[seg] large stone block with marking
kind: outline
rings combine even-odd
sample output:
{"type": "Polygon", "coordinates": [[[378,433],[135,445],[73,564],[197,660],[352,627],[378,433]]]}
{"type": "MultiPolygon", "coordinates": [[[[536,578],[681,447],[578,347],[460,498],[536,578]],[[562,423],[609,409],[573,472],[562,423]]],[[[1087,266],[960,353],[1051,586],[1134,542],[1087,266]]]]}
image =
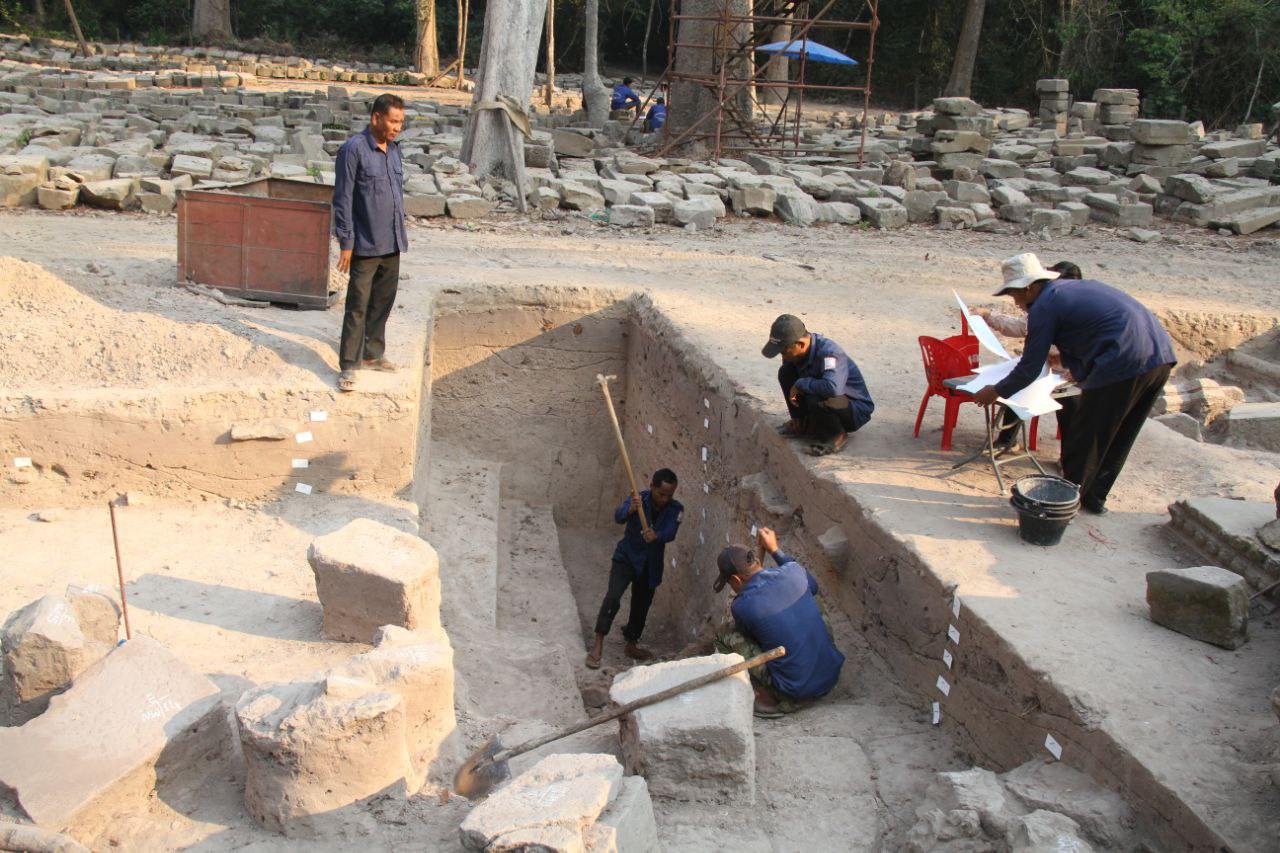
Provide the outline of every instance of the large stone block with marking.
{"type": "Polygon", "coordinates": [[[1147,599],[1153,621],[1192,638],[1231,649],[1237,648],[1247,640],[1248,588],[1244,578],[1233,572],[1214,566],[1200,566],[1191,568],[1159,570],[1147,573],[1147,599]]]}

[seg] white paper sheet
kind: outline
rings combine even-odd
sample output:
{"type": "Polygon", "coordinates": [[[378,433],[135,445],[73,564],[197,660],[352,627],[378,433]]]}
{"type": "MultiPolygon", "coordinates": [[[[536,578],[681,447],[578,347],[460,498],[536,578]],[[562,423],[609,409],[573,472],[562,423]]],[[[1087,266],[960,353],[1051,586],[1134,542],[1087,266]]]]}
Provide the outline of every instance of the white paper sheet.
{"type": "Polygon", "coordinates": [[[999,358],[1006,360],[1012,358],[982,317],[972,314],[956,291],[952,292],[972,332],[978,339],[980,345],[999,358]]]}
{"type": "MultiPolygon", "coordinates": [[[[1063,382],[1062,377],[1050,371],[1047,364],[1042,368],[1041,376],[1025,388],[1008,398],[999,398],[999,402],[1006,404],[1020,419],[1025,420],[1059,410],[1061,406],[1051,395],[1055,388],[1063,382]]],[[[1009,375],[1018,364],[1018,360],[1010,360],[980,368],[974,379],[959,388],[959,390],[974,393],[984,388],[997,383],[1009,375]]]]}

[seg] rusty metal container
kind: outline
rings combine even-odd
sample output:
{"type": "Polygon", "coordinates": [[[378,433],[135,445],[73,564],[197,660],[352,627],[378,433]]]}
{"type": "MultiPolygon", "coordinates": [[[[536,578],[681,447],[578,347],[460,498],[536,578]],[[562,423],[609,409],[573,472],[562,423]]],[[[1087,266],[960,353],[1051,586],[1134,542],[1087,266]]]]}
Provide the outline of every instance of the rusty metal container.
{"type": "Polygon", "coordinates": [[[178,193],[178,282],[189,281],[215,287],[242,298],[292,304],[307,308],[328,308],[338,293],[330,293],[330,238],[332,215],[332,187],[309,182],[273,178],[213,189],[189,189],[178,193]]]}

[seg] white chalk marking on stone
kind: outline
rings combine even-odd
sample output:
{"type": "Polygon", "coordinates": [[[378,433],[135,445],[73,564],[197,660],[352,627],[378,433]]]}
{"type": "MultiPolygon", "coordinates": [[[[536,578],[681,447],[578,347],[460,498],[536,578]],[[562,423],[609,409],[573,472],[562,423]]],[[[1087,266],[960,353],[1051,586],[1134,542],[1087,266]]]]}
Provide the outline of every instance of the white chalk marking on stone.
{"type": "Polygon", "coordinates": [[[1051,734],[1047,734],[1044,745],[1049,752],[1053,755],[1056,760],[1061,760],[1062,752],[1062,747],[1051,734]]]}
{"type": "Polygon", "coordinates": [[[941,675],[939,675],[937,681],[936,686],[944,696],[949,696],[950,686],[946,679],[941,675]]]}
{"type": "Polygon", "coordinates": [[[953,660],[953,656],[949,650],[943,649],[943,660],[948,669],[952,669],[953,660]]]}
{"type": "Polygon", "coordinates": [[[654,431],[653,426],[650,424],[646,424],[646,429],[648,433],[648,434],[653,435],[654,431]]]}
{"type": "Polygon", "coordinates": [[[322,410],[314,410],[310,412],[310,420],[313,422],[322,422],[327,420],[327,412],[322,410]]]}
{"type": "Polygon", "coordinates": [[[960,642],[960,634],[957,628],[953,625],[949,625],[947,632],[948,637],[952,643],[958,646],[960,642]]]}
{"type": "Polygon", "coordinates": [[[309,442],[313,440],[313,435],[310,431],[307,431],[296,434],[296,442],[300,444],[309,442]]]}
{"type": "Polygon", "coordinates": [[[953,617],[958,619],[960,612],[960,600],[958,595],[953,598],[952,605],[952,611],[953,617]]]}
{"type": "Polygon", "coordinates": [[[709,418],[704,418],[704,429],[709,429],[709,418]]]}
{"type": "Polygon", "coordinates": [[[309,460],[304,458],[294,458],[292,461],[292,467],[295,469],[305,469],[309,467],[309,460]]]}
{"type": "Polygon", "coordinates": [[[702,520],[703,518],[704,522],[707,516],[707,511],[705,507],[703,507],[701,511],[702,515],[702,520]]]}
{"type": "Polygon", "coordinates": [[[753,524],[750,530],[750,535],[753,540],[757,537],[758,531],[757,526],[753,524]]]}
{"type": "Polygon", "coordinates": [[[670,564],[673,569],[676,568],[677,563],[676,558],[672,557],[670,561],[670,564]]]}
{"type": "Polygon", "coordinates": [[[710,490],[710,488],[709,484],[705,483],[704,483],[703,487],[704,491],[705,494],[709,494],[710,490]]]}
{"type": "Polygon", "coordinates": [[[708,461],[708,448],[704,446],[701,448],[701,452],[702,460],[704,463],[708,461]]]}
{"type": "Polygon", "coordinates": [[[705,539],[704,535],[700,530],[699,535],[699,539],[700,545],[706,544],[705,543],[705,539]]]}
{"type": "Polygon", "coordinates": [[[726,544],[730,544],[730,537],[728,533],[726,531],[725,536],[725,540],[726,544]]]}
{"type": "Polygon", "coordinates": [[[31,457],[15,457],[12,462],[16,468],[32,467],[33,463],[31,457]]]}
{"type": "Polygon", "coordinates": [[[304,483],[298,483],[296,486],[296,491],[301,494],[308,495],[312,494],[313,488],[311,485],[304,483]]]}
{"type": "Polygon", "coordinates": [[[932,702],[932,724],[937,726],[940,722],[941,714],[940,703],[938,702],[932,702]]]}
{"type": "Polygon", "coordinates": [[[704,406],[704,408],[709,409],[710,407],[710,403],[709,399],[705,398],[704,398],[703,402],[704,406]]]}

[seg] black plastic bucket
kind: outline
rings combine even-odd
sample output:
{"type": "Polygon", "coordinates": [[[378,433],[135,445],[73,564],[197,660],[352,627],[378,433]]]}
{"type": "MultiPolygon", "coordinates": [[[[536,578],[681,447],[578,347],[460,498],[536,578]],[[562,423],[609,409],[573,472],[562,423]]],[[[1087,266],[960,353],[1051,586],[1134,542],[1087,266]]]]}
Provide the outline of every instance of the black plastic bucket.
{"type": "Polygon", "coordinates": [[[1042,546],[1056,545],[1061,539],[1066,528],[1078,511],[1079,501],[1079,488],[1073,483],[1061,478],[1046,476],[1033,476],[1020,479],[1014,484],[1010,502],[1018,513],[1020,538],[1029,543],[1042,546]]]}

